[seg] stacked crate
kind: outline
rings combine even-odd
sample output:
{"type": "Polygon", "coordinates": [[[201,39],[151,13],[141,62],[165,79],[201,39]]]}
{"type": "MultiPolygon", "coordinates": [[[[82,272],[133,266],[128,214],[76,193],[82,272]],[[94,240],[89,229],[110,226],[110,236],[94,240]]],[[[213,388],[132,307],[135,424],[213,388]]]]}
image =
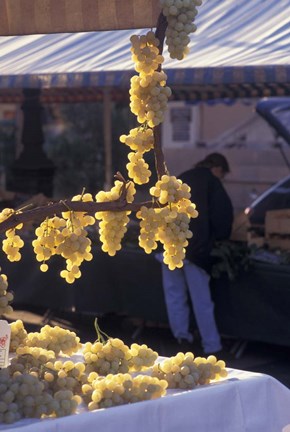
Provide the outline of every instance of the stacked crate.
{"type": "Polygon", "coordinates": [[[281,210],[272,210],[266,212],[265,225],[265,232],[266,242],[270,249],[290,250],[290,209],[283,209],[281,210]]]}

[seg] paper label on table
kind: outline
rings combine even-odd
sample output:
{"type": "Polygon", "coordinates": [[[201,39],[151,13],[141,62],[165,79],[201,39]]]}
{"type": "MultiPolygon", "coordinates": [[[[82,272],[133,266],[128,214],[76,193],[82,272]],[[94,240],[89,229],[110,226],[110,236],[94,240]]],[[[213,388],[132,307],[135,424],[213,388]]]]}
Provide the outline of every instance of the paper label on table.
{"type": "Polygon", "coordinates": [[[0,320],[0,368],[4,368],[8,366],[9,362],[9,349],[10,345],[11,329],[7,321],[5,320],[0,320]]]}

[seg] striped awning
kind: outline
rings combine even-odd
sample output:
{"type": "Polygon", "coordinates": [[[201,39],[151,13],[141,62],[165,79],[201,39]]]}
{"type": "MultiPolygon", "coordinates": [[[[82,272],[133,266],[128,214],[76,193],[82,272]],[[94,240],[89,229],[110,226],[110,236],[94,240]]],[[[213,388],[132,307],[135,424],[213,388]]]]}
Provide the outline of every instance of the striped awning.
{"type": "Polygon", "coordinates": [[[156,26],[157,21],[161,8],[159,1],[153,0],[0,0],[0,35],[16,35],[50,33],[79,32],[141,28],[156,26]]]}
{"type": "MultiPolygon", "coordinates": [[[[254,96],[273,94],[289,94],[290,80],[290,0],[253,0],[249,1],[239,0],[204,0],[196,19],[198,31],[191,36],[190,54],[183,61],[171,60],[166,50],[164,68],[168,75],[168,85],[173,86],[176,93],[190,89],[195,92],[203,90],[212,94],[233,93],[242,91],[254,96]]],[[[142,34],[145,30],[140,29],[82,33],[33,35],[0,37],[0,89],[41,88],[76,88],[115,87],[128,90],[130,77],[134,74],[133,65],[131,60],[129,39],[132,34],[142,34]]]]}

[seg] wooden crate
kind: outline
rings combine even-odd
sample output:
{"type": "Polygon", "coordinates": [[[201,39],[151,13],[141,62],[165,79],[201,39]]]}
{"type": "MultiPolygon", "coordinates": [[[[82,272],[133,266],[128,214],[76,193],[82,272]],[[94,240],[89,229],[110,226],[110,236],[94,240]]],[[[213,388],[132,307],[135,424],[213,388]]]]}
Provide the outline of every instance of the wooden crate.
{"type": "Polygon", "coordinates": [[[267,211],[265,221],[265,232],[266,238],[276,235],[283,236],[290,235],[290,209],[284,209],[280,210],[275,210],[267,211]]]}
{"type": "Polygon", "coordinates": [[[269,236],[266,240],[267,246],[268,244],[269,249],[280,249],[284,251],[290,251],[290,236],[288,237],[284,237],[276,235],[271,235],[273,236],[269,236]]]}
{"type": "Polygon", "coordinates": [[[258,235],[254,232],[249,231],[247,234],[247,242],[248,246],[257,246],[255,247],[260,248],[264,247],[265,243],[265,237],[260,236],[258,235]]]}

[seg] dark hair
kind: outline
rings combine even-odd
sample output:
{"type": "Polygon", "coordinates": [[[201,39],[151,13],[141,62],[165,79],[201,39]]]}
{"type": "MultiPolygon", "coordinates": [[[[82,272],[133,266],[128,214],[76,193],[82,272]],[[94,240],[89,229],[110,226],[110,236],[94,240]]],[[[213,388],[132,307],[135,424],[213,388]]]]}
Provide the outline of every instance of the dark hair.
{"type": "Polygon", "coordinates": [[[222,154],[218,153],[213,153],[209,154],[202,160],[196,164],[196,167],[205,167],[210,168],[217,167],[221,167],[224,173],[229,173],[230,171],[229,164],[226,158],[222,154]]]}

